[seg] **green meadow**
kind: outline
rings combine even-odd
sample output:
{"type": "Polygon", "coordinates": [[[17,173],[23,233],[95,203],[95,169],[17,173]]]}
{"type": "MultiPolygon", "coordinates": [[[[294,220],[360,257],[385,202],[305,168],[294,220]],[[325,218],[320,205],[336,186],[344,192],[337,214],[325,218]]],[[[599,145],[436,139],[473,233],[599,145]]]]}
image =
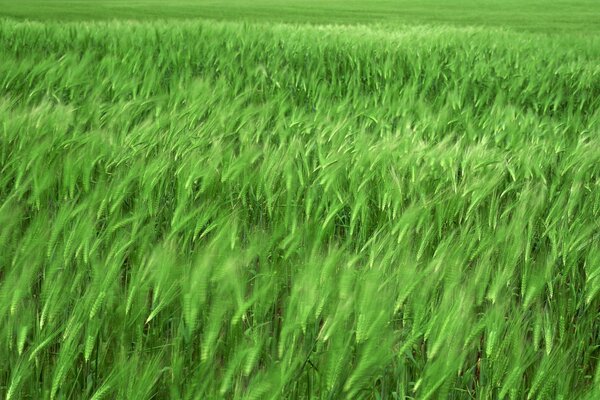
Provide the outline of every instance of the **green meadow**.
{"type": "Polygon", "coordinates": [[[231,1],[0,0],[0,399],[257,399],[600,399],[600,1],[353,0],[235,0],[231,1]]]}
{"type": "Polygon", "coordinates": [[[134,19],[138,20],[179,18],[184,19],[200,18],[205,19],[261,22],[270,23],[284,22],[289,23],[335,24],[382,23],[398,28],[405,24],[479,25],[528,31],[555,32],[568,31],[578,33],[600,33],[600,3],[596,0],[221,0],[0,0],[0,15],[24,19],[63,20],[134,19]]]}

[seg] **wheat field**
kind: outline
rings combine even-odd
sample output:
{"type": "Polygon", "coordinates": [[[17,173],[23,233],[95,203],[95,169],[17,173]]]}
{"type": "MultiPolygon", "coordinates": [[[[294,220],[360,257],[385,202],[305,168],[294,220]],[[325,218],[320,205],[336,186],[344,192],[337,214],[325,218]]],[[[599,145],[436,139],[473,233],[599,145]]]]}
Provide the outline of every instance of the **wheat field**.
{"type": "Polygon", "coordinates": [[[0,399],[599,399],[600,391],[600,37],[594,34],[529,32],[490,26],[268,23],[257,21],[173,20],[44,21],[0,18],[0,399]]]}

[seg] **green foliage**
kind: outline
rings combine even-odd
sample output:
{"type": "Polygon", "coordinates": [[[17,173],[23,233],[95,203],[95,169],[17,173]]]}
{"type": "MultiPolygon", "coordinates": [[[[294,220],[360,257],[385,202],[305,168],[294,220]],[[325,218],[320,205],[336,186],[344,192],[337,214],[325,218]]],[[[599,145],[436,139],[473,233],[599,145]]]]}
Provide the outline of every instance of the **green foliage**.
{"type": "Polygon", "coordinates": [[[0,398],[146,399],[150,398],[331,399],[597,398],[600,385],[600,40],[594,36],[547,36],[481,28],[415,27],[399,31],[375,27],[266,25],[205,22],[34,23],[3,20],[0,29],[0,398]]]}

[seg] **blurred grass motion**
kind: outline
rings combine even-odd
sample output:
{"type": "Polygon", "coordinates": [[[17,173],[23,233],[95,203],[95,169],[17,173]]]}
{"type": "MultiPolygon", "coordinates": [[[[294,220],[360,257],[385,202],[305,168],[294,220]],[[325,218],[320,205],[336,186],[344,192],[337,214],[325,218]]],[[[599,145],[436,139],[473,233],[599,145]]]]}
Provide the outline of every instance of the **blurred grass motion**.
{"type": "Polygon", "coordinates": [[[597,399],[600,395],[600,234],[600,39],[594,35],[547,35],[479,27],[416,27],[279,25],[205,21],[24,22],[3,19],[0,28],[0,399],[411,399],[597,399]]]}

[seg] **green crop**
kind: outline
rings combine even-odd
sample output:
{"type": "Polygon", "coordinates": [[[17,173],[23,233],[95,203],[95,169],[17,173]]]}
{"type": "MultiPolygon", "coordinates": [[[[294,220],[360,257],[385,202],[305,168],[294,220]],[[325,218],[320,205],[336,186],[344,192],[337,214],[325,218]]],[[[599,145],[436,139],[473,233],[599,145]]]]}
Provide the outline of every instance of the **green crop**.
{"type": "Polygon", "coordinates": [[[24,22],[0,21],[0,397],[8,399],[283,399],[596,399],[600,394],[600,41],[596,35],[549,35],[488,28],[276,25],[199,21],[24,22]]]}
{"type": "Polygon", "coordinates": [[[217,20],[247,21],[328,24],[384,23],[397,28],[399,24],[441,24],[490,26],[537,32],[556,33],[569,32],[583,35],[600,33],[600,3],[596,0],[251,0],[134,0],[0,0],[0,16],[44,20],[103,20],[116,18],[154,20],[163,18],[178,19],[203,18],[217,20]]]}

